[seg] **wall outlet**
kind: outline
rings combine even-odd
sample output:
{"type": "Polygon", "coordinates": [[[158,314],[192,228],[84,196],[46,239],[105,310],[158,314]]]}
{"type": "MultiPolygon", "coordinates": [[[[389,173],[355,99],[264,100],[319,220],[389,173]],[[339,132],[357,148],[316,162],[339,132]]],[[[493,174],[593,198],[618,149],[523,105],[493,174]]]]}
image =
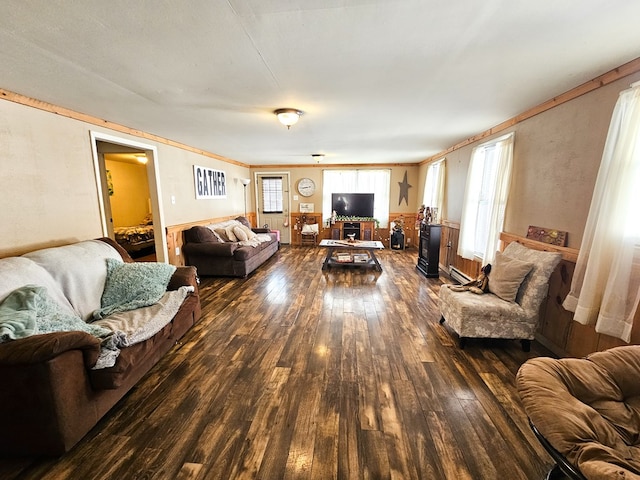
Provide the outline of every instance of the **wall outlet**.
{"type": "Polygon", "coordinates": [[[170,198],[171,200],[171,204],[175,205],[176,203],[176,197],[173,195],[172,194],[170,198]]]}
{"type": "Polygon", "coordinates": [[[175,247],[175,255],[178,256],[180,255],[180,247],[175,247]]]}

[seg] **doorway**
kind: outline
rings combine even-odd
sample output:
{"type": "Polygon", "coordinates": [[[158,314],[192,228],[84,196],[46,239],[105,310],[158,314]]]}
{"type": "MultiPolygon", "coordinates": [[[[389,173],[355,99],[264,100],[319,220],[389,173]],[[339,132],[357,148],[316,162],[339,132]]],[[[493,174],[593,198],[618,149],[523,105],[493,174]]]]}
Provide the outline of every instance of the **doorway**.
{"type": "MultiPolygon", "coordinates": [[[[126,249],[135,253],[138,248],[153,247],[156,261],[161,262],[166,262],[168,258],[167,242],[160,190],[157,151],[155,146],[149,145],[96,132],[91,132],[91,142],[101,218],[103,229],[103,235],[116,240],[115,227],[120,225],[114,223],[114,206],[111,201],[110,188],[113,193],[114,186],[110,185],[106,159],[116,155],[126,155],[132,157],[143,157],[147,160],[145,166],[146,186],[142,187],[143,195],[147,195],[146,205],[138,208],[141,212],[145,207],[150,214],[148,219],[150,231],[146,238],[140,237],[133,240],[135,244],[126,249]]],[[[136,196],[140,199],[140,192],[133,192],[136,196]]],[[[127,191],[123,190],[123,196],[127,196],[127,191]]],[[[144,217],[140,219],[140,223],[144,222],[144,217]]],[[[130,219],[122,221],[129,223],[130,219]]]]}
{"type": "Polygon", "coordinates": [[[275,172],[273,173],[262,173],[256,174],[256,198],[258,199],[257,214],[257,219],[258,227],[262,227],[267,224],[271,230],[280,230],[280,240],[282,244],[291,244],[290,231],[290,224],[289,173],[285,172],[275,172]]]}
{"type": "Polygon", "coordinates": [[[111,218],[116,242],[125,249],[135,261],[156,261],[153,222],[146,165],[148,161],[144,152],[137,150],[129,151],[129,147],[124,147],[98,142],[98,151],[104,155],[108,184],[108,192],[110,200],[111,218]],[[115,148],[119,151],[116,153],[106,153],[115,148]]]}

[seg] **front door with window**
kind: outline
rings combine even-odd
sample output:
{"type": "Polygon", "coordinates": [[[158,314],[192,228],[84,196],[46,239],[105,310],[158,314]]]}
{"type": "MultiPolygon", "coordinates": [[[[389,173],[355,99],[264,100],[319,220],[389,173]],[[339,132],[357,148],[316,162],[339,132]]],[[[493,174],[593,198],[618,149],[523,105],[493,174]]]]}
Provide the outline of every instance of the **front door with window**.
{"type": "Polygon", "coordinates": [[[267,224],[272,230],[279,230],[281,243],[286,244],[290,244],[289,191],[289,173],[264,173],[257,175],[257,180],[256,184],[258,203],[258,226],[262,227],[267,224]]]}

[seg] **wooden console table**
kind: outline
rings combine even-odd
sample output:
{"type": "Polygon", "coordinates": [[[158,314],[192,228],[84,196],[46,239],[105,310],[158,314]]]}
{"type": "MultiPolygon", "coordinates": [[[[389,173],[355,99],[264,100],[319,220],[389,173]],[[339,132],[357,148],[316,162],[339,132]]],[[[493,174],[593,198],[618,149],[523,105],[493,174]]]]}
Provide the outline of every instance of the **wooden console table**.
{"type": "Polygon", "coordinates": [[[331,227],[331,239],[336,240],[342,240],[347,238],[346,234],[357,233],[356,238],[365,241],[373,241],[375,226],[375,221],[355,221],[336,221],[331,227]]]}

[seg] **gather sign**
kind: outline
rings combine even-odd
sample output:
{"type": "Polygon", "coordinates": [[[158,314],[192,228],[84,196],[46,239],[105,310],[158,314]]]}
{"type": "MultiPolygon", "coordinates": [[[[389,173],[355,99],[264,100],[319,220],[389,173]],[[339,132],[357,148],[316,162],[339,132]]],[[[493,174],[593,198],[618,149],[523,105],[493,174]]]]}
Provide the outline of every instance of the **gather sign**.
{"type": "Polygon", "coordinates": [[[226,198],[226,179],[224,171],[194,165],[194,178],[196,199],[217,199],[226,198]]]}

